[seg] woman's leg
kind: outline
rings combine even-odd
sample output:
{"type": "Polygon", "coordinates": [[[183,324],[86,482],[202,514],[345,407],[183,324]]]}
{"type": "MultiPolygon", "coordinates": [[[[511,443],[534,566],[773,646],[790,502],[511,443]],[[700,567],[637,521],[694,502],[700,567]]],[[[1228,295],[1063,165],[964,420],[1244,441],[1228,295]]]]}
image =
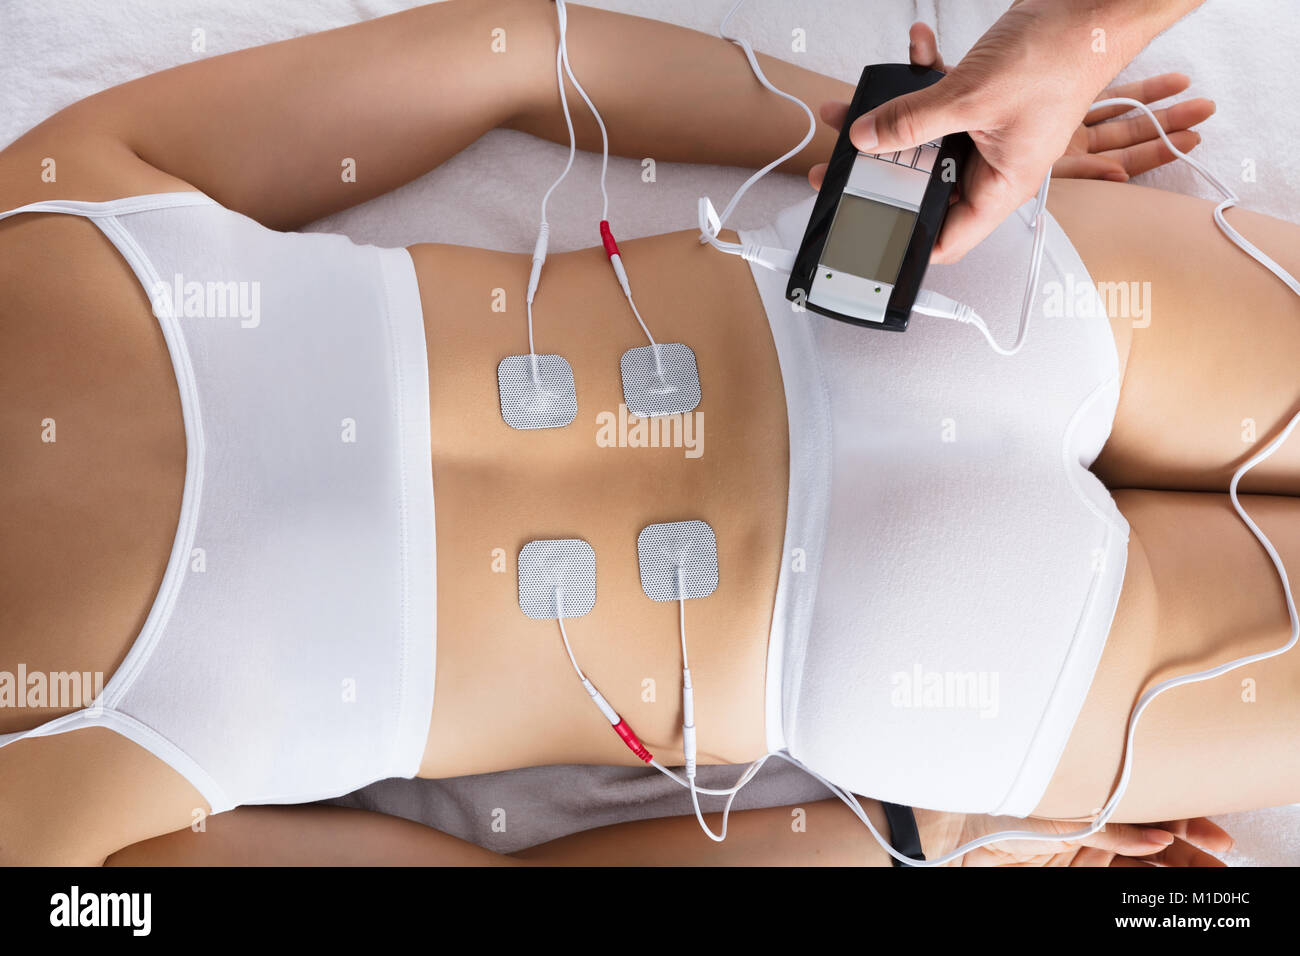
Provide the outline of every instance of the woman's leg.
{"type": "MultiPolygon", "coordinates": [[[[1113,434],[1093,469],[1113,488],[1181,490],[1117,490],[1114,495],[1132,530],[1126,579],[1108,643],[1082,712],[1038,813],[1055,817],[1088,816],[1104,804],[1118,779],[1129,715],[1141,692],[1160,681],[1284,644],[1290,625],[1278,576],[1263,549],[1233,510],[1225,491],[1234,468],[1269,441],[1300,407],[1300,298],[1226,239],[1214,225],[1209,201],[1134,186],[1075,181],[1054,184],[1051,206],[1097,283],[1127,283],[1130,312],[1111,316],[1124,378],[1113,434]]],[[[1136,737],[1132,780],[1116,820],[1165,819],[1300,801],[1300,649],[1212,680],[1169,690],[1146,709],[1136,737]]],[[[1284,495],[1300,495],[1300,440],[1292,440],[1243,480],[1243,505],[1274,543],[1287,566],[1300,569],[1300,501],[1284,495]]],[[[1300,227],[1247,211],[1231,211],[1233,225],[1292,272],[1300,272],[1300,227]]]]}
{"type": "MultiPolygon", "coordinates": [[[[1300,408],[1300,297],[1226,238],[1212,222],[1213,203],[1165,191],[1097,181],[1057,181],[1049,204],[1097,283],[1126,283],[1129,300],[1128,314],[1112,314],[1112,324],[1124,369],[1124,381],[1112,435],[1093,469],[1109,487],[1224,491],[1235,468],[1270,441],[1300,408]]],[[[1300,275],[1300,226],[1246,210],[1231,210],[1225,215],[1240,232],[1294,275],[1300,275]]],[[[1300,495],[1300,438],[1293,438],[1243,480],[1242,489],[1259,493],[1300,495]]]]}
{"type": "MultiPolygon", "coordinates": [[[[1157,682],[1283,645],[1289,637],[1289,621],[1278,576],[1262,547],[1238,517],[1224,493],[1118,491],[1114,497],[1132,528],[1126,576],[1116,616],[1093,684],[1057,770],[1035,814],[1062,819],[1089,815],[1106,802],[1118,778],[1129,715],[1139,695],[1157,682]]],[[[1114,819],[1118,822],[1176,819],[1300,801],[1300,648],[1207,681],[1170,689],[1150,704],[1137,726],[1131,783],[1114,819]]],[[[1300,500],[1279,496],[1245,495],[1240,499],[1291,569],[1300,568],[1300,500]]]]}

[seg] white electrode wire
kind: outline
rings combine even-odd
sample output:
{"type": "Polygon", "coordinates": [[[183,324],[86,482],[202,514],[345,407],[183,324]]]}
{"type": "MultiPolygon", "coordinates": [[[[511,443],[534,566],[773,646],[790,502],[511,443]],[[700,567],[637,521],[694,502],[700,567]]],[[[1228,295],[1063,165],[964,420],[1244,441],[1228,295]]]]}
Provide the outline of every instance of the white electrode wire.
{"type": "Polygon", "coordinates": [[[1130,720],[1126,741],[1124,764],[1116,790],[1104,808],[1098,822],[1103,824],[1113,812],[1129,782],[1132,770],[1133,746],[1138,720],[1152,700],[1165,691],[1181,685],[1212,679],[1241,667],[1277,656],[1293,648],[1300,639],[1300,622],[1288,576],[1281,558],[1271,541],[1244,509],[1238,498],[1238,483],[1250,469],[1273,454],[1286,440],[1300,421],[1300,413],[1296,414],[1278,436],[1263,449],[1235,471],[1229,489],[1229,495],[1233,508],[1267,553],[1277,572],[1283,591],[1290,623],[1290,634],[1286,643],[1277,648],[1242,657],[1212,668],[1165,680],[1146,691],[1139,699],[1130,720]]]}
{"type": "Polygon", "coordinates": [[[679,606],[679,629],[683,669],[689,669],[687,649],[685,619],[685,601],[684,576],[683,568],[679,565],[676,570],[678,600],[679,606]]]}
{"type": "Polygon", "coordinates": [[[547,207],[551,195],[566,178],[574,162],[576,151],[576,141],[563,80],[562,68],[564,43],[564,21],[561,17],[560,28],[560,41],[556,54],[556,73],[560,96],[569,139],[569,149],[566,164],[561,174],[546,191],[541,201],[540,223],[538,238],[534,252],[534,258],[537,275],[532,277],[526,299],[527,323],[531,368],[534,385],[540,388],[540,374],[534,337],[533,300],[536,289],[536,283],[540,276],[540,266],[536,265],[538,254],[544,262],[549,236],[549,224],[547,218],[547,207]]]}
{"type": "Polygon", "coordinates": [[[1209,183],[1221,193],[1224,199],[1213,211],[1216,224],[1232,242],[1270,271],[1300,296],[1300,282],[1285,269],[1244,237],[1227,222],[1223,212],[1239,203],[1239,199],[1231,188],[1197,160],[1177,148],[1168,137],[1152,110],[1144,103],[1128,97],[1113,97],[1094,102],[1089,110],[1113,106],[1127,106],[1143,112],[1152,122],[1161,140],[1174,155],[1185,161],[1209,183]]]}
{"type": "Polygon", "coordinates": [[[576,139],[568,103],[566,90],[563,80],[562,68],[564,60],[565,32],[565,19],[560,16],[560,38],[556,56],[556,73],[563,114],[565,119],[569,142],[569,152],[564,170],[548,189],[544,195],[541,204],[541,222],[547,224],[547,206],[552,193],[566,178],[574,162],[576,151],[576,139]]]}
{"type": "MultiPolygon", "coordinates": [[[[721,842],[725,839],[729,816],[735,796],[754,776],[766,761],[767,754],[749,765],[734,785],[724,789],[714,789],[699,787],[695,782],[695,775],[691,771],[685,779],[654,759],[649,763],[667,777],[690,791],[697,820],[703,832],[716,842],[721,842]],[[728,796],[724,809],[721,835],[714,834],[703,818],[698,799],[699,795],[728,796]]],[[[679,626],[684,676],[689,670],[685,625],[685,593],[683,569],[679,565],[677,572],[679,615],[679,626]]],[[[694,752],[686,755],[693,768],[695,758],[694,752]]]]}
{"type": "Polygon", "coordinates": [[[1030,261],[1016,338],[1011,346],[1003,347],[996,341],[984,320],[969,306],[933,292],[922,290],[913,305],[912,311],[918,314],[951,319],[971,325],[981,333],[992,350],[999,355],[1010,357],[1018,353],[1026,342],[1031,320],[1047,233],[1046,222],[1047,217],[1046,206],[1051,180],[1051,172],[1049,169],[1038,191],[1033,221],[1033,236],[1030,261]]]}
{"type": "Polygon", "coordinates": [[[688,780],[693,809],[698,823],[704,834],[714,842],[720,843],[725,841],[728,829],[729,817],[734,800],[739,791],[739,787],[728,796],[722,815],[721,832],[715,833],[705,821],[699,799],[701,791],[695,784],[694,777],[690,777],[688,780]]]}
{"type": "Polygon", "coordinates": [[[530,362],[533,384],[536,388],[541,389],[541,382],[538,356],[535,348],[534,341],[532,306],[531,297],[526,304],[530,362]]]}
{"type": "Polygon", "coordinates": [[[627,300],[637,321],[650,344],[654,355],[657,376],[662,384],[665,379],[665,370],[662,362],[661,349],[661,344],[656,341],[642,317],[629,289],[625,290],[627,300]]]}
{"type": "Polygon", "coordinates": [[[796,146],[754,173],[738,188],[718,218],[717,229],[702,229],[700,241],[717,245],[716,231],[725,223],[739,201],[748,189],[765,175],[803,150],[814,138],[816,130],[816,117],[806,103],[799,98],[776,87],[768,79],[759,64],[751,44],[746,40],[728,32],[728,23],[745,0],[736,0],[719,25],[719,36],[741,48],[755,76],[766,89],[780,97],[799,106],[808,118],[809,126],[808,131],[796,146]]]}
{"type": "Polygon", "coordinates": [[[602,162],[600,180],[600,186],[602,197],[602,220],[607,220],[609,203],[606,185],[609,151],[607,131],[601,115],[574,74],[570,65],[567,48],[567,11],[565,0],[555,0],[560,28],[560,52],[564,70],[597,122],[601,134],[602,144],[602,162]]]}
{"type": "Polygon", "coordinates": [[[587,679],[577,662],[571,647],[564,622],[561,590],[557,587],[555,594],[557,621],[562,638],[563,644],[572,666],[580,680],[585,683],[587,679]]]}
{"type": "MultiPolygon", "coordinates": [[[[602,198],[602,221],[608,221],[609,199],[607,189],[607,179],[609,148],[607,129],[600,113],[573,72],[569,60],[567,48],[567,10],[564,0],[556,0],[558,17],[560,24],[560,54],[565,72],[593,116],[599,127],[602,143],[600,186],[602,198]]],[[[635,304],[629,287],[625,287],[624,291],[637,322],[653,348],[658,376],[662,380],[664,376],[659,344],[653,336],[635,304]]]]}
{"type": "MultiPolygon", "coordinates": [[[[1139,110],[1150,119],[1160,139],[1175,157],[1185,161],[1224,198],[1213,210],[1213,217],[1217,226],[1235,245],[1270,271],[1295,293],[1300,296],[1300,282],[1279,264],[1238,232],[1226,219],[1224,211],[1237,205],[1240,200],[1233,190],[1201,163],[1174,145],[1148,105],[1130,97],[1112,97],[1093,102],[1089,110],[1120,106],[1139,110]]],[[[1022,309],[1019,331],[1015,343],[1009,348],[1003,348],[996,342],[983,319],[968,306],[934,294],[923,292],[914,306],[914,311],[921,314],[953,319],[972,325],[982,334],[992,349],[1001,356],[1015,355],[1023,345],[1026,338],[1045,237],[1045,205],[1050,176],[1050,172],[1039,193],[1035,216],[1035,228],[1030,273],[1022,309]]]]}
{"type": "MultiPolygon", "coordinates": [[[[586,683],[587,679],[577,661],[571,646],[564,621],[562,594],[561,589],[557,588],[555,594],[557,621],[566,653],[575,672],[581,682],[586,683]]],[[[766,760],[765,756],[752,764],[733,787],[724,789],[696,788],[699,794],[714,796],[734,796],[752,777],[766,760]]],[[[663,765],[657,760],[652,759],[649,763],[659,771],[685,788],[691,786],[686,780],[663,765]]],[[[730,807],[730,800],[727,805],[728,811],[730,807]]]]}
{"type": "MultiPolygon", "coordinates": [[[[691,737],[687,737],[687,727],[683,726],[684,751],[687,767],[687,781],[696,818],[703,832],[714,842],[723,842],[726,836],[730,810],[739,788],[729,795],[723,814],[721,833],[715,833],[705,821],[699,801],[699,791],[696,784],[696,755],[693,737],[693,726],[690,731],[691,737]]],[[[679,565],[676,570],[676,579],[679,610],[679,626],[683,673],[683,692],[684,724],[693,724],[693,688],[688,684],[689,670],[685,620],[685,589],[683,568],[679,565]],[[689,694],[689,707],[686,701],[689,694]]]]}
{"type": "MultiPolygon", "coordinates": [[[[731,787],[723,789],[712,789],[697,787],[697,792],[702,795],[711,796],[729,796],[738,792],[753,776],[772,754],[766,754],[749,765],[736,784],[731,787]]],[[[649,764],[685,789],[689,789],[690,785],[689,781],[685,778],[661,764],[657,759],[652,759],[649,764]]]]}
{"type": "Polygon", "coordinates": [[[692,727],[688,730],[687,724],[693,724],[693,688],[689,681],[689,663],[686,638],[685,619],[685,600],[684,573],[680,563],[676,570],[676,580],[679,609],[679,628],[683,673],[683,747],[687,773],[687,781],[696,818],[703,832],[716,843],[725,840],[730,809],[738,790],[729,796],[723,815],[721,834],[715,834],[704,819],[699,800],[699,794],[696,782],[696,752],[692,727]]]}

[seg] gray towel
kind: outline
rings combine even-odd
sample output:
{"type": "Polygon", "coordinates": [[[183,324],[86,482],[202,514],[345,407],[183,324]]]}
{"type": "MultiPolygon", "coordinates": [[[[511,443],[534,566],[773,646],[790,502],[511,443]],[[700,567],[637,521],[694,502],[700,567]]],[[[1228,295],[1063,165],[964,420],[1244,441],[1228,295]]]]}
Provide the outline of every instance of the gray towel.
{"type": "MultiPolygon", "coordinates": [[[[387,779],[326,803],[381,812],[417,821],[459,838],[501,853],[510,853],[580,831],[622,822],[694,813],[687,791],[652,768],[578,765],[553,765],[447,779],[387,779]]],[[[737,810],[808,803],[832,797],[826,788],[798,768],[779,759],[770,759],[737,797],[732,807],[737,810]]],[[[701,786],[718,789],[730,786],[741,776],[745,766],[700,766],[698,779],[701,786]]],[[[706,813],[723,808],[725,797],[704,797],[700,803],[706,813]]]]}

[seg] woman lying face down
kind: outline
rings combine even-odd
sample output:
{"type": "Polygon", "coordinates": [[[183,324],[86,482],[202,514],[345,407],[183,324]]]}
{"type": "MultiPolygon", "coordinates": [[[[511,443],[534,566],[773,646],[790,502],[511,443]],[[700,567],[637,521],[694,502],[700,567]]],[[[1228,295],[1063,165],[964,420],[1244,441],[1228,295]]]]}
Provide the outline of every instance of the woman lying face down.
{"type": "MultiPolygon", "coordinates": [[[[598,556],[598,596],[589,614],[566,624],[575,662],[663,765],[683,763],[679,608],[643,592],[635,540],[649,524],[702,519],[716,532],[718,588],[686,607],[700,763],[741,763],[763,756],[778,738],[862,777],[863,811],[888,836],[882,801],[912,803],[927,858],[1011,825],[1043,836],[968,853],[964,863],[1208,863],[1231,843],[1204,815],[1297,800],[1295,660],[1260,663],[1250,677],[1275,689],[1245,708],[1233,679],[1178,689],[1151,707],[1137,735],[1134,776],[1110,826],[1082,842],[1059,841],[1106,802],[1120,767],[1128,713],[1154,681],[1283,643],[1289,619],[1272,567],[1225,497],[1247,414],[1265,441],[1294,413],[1298,307],[1286,288],[1221,242],[1205,202],[1114,181],[1169,160],[1146,128],[1089,115],[1052,190],[1052,282],[1148,282],[1160,310],[1143,329],[1121,313],[1043,323],[1023,354],[1000,366],[960,327],[918,326],[890,341],[775,307],[766,278],[686,231],[619,242],[639,312],[658,341],[688,343],[697,360],[702,398],[690,421],[697,448],[622,440],[620,355],[646,341],[601,247],[549,254],[533,304],[537,352],[562,355],[573,370],[578,406],[571,426],[523,432],[502,420],[496,370],[503,357],[525,353],[530,255],[424,243],[389,251],[290,230],[409,182],[497,127],[568,142],[556,82],[553,4],[451,2],[199,62],[118,86],[67,108],[0,152],[0,209],[52,203],[0,222],[7,448],[5,579],[12,582],[0,667],[106,676],[98,714],[58,700],[0,710],[2,773],[0,857],[13,862],[890,863],[851,811],[831,799],[805,807],[810,825],[795,837],[789,807],[736,812],[725,843],[706,841],[687,817],[601,827],[504,858],[407,820],[310,804],[388,776],[445,777],[556,763],[637,764],[576,678],[556,625],[519,611],[517,555],[533,539],[584,539],[598,556]],[[997,719],[955,708],[891,707],[884,725],[854,709],[919,664],[923,673],[999,673],[997,719]],[[258,322],[154,308],[148,277],[258,284],[258,322]],[[812,731],[820,714],[852,713],[843,739],[812,731]],[[789,610],[812,574],[818,590],[803,619],[789,610]],[[997,481],[1019,481],[1041,498],[999,496],[997,481]],[[945,773],[916,739],[952,747],[945,773]],[[482,40],[503,24],[512,39],[504,57],[482,40]],[[58,182],[40,182],[40,158],[61,156],[58,182]],[[999,793],[1028,819],[999,819],[999,793]],[[798,648],[783,664],[775,684],[773,647],[798,648]],[[879,396],[899,396],[892,432],[879,396]],[[819,528],[822,542],[792,540],[791,530],[819,528]],[[341,158],[355,159],[356,181],[339,179],[341,158]],[[909,764],[866,759],[902,749],[909,764]],[[31,426],[51,418],[54,441],[31,426]]],[[[569,56],[621,156],[760,167],[799,139],[803,118],[756,83],[743,58],[726,42],[665,24],[570,6],[569,56]]],[[[1300,546],[1300,452],[1288,444],[1243,481],[1242,500],[1288,561],[1300,546]]],[[[956,296],[1000,270],[1019,283],[1028,239],[1013,216],[962,259],[930,270],[956,296]]],[[[849,85],[762,57],[771,82],[813,104],[845,101],[849,85]]],[[[1233,224],[1294,273],[1295,226],[1234,209],[1233,224]]],[[[1189,99],[1161,114],[1176,145],[1189,150],[1213,104],[1189,99]]],[[[839,126],[831,106],[810,147],[783,167],[805,175],[829,153],[839,126]]],[[[1153,102],[1182,92],[1188,80],[1166,75],[1115,92],[1153,102]]],[[[577,147],[599,149],[595,123],[574,109],[577,147]]],[[[912,48],[927,63],[932,37],[912,48]]]]}

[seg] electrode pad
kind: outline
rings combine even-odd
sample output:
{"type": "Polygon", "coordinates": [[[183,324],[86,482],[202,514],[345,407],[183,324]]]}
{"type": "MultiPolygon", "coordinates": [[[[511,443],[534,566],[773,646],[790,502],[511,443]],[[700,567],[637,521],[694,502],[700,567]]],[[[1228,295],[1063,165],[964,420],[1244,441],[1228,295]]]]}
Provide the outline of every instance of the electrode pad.
{"type": "Polygon", "coordinates": [[[591,545],[580,539],[533,540],[525,545],[518,555],[518,590],[520,607],[525,615],[534,619],[574,618],[583,616],[593,609],[596,595],[595,555],[591,545]]]}
{"type": "Polygon", "coordinates": [[[659,343],[655,345],[630,349],[622,355],[620,363],[625,403],[630,413],[639,417],[657,417],[692,411],[701,401],[701,391],[695,355],[690,347],[682,343],[659,343]]]}
{"type": "Polygon", "coordinates": [[[507,356],[498,366],[498,378],[501,413],[507,424],[513,428],[527,430],[568,426],[574,421],[577,411],[576,390],[572,368],[566,359],[556,354],[536,354],[536,375],[533,366],[534,356],[530,354],[507,356]]]}
{"type": "Polygon", "coordinates": [[[638,538],[638,552],[642,587],[647,596],[658,602],[705,597],[713,593],[719,581],[715,533],[709,524],[699,520],[654,524],[643,529],[638,538]],[[679,594],[679,567],[682,588],[679,594]]]}

